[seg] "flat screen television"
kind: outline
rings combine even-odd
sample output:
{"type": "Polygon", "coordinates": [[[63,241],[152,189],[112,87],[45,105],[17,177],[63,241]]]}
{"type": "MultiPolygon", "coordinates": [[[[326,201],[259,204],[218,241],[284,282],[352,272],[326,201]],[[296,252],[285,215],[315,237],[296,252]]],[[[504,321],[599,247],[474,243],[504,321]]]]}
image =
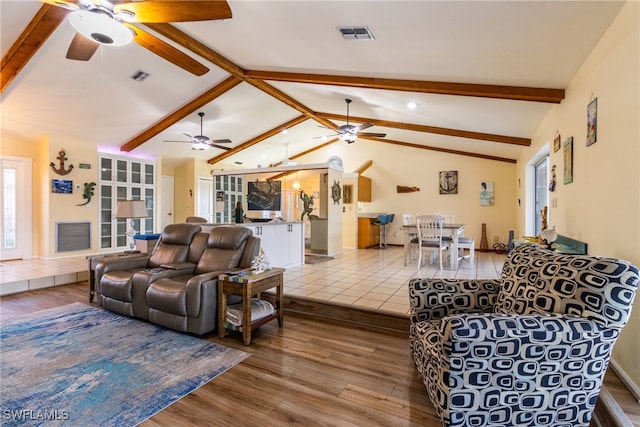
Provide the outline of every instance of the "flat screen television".
{"type": "Polygon", "coordinates": [[[275,211],[281,211],[281,181],[256,181],[254,182],[248,182],[247,206],[248,210],[275,211]]]}

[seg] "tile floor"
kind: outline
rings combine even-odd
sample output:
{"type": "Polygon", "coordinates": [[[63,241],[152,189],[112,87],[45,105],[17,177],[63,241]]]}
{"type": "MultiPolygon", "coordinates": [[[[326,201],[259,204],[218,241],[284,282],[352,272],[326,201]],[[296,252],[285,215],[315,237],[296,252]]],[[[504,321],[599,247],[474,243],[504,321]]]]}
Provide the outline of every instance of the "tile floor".
{"type": "MultiPolygon", "coordinates": [[[[467,259],[463,259],[456,270],[445,268],[441,274],[436,263],[426,264],[418,272],[416,261],[404,266],[404,251],[402,247],[390,247],[386,250],[372,249],[345,249],[343,253],[328,261],[316,264],[310,264],[288,269],[285,273],[285,295],[303,297],[381,310],[396,313],[408,313],[409,305],[406,290],[406,283],[413,277],[475,278],[499,278],[505,256],[489,252],[476,252],[476,260],[473,264],[467,259]]],[[[87,262],[84,256],[54,259],[38,259],[0,262],[0,295],[2,295],[87,280],[87,262]]]]}

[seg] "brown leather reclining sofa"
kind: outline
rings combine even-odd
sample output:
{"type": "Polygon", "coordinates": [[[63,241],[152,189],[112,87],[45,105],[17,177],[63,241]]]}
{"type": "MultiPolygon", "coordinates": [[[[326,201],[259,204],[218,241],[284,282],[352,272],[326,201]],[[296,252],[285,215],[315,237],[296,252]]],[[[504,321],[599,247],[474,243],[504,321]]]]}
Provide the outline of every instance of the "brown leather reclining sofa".
{"type": "Polygon", "coordinates": [[[217,323],[217,278],[222,273],[249,267],[259,251],[260,239],[254,236],[249,228],[238,226],[217,226],[207,233],[201,232],[201,226],[192,224],[171,224],[164,229],[152,253],[147,257],[119,260],[115,258],[107,259],[95,267],[96,290],[98,303],[105,309],[128,316],[143,319],[176,330],[201,335],[215,330],[217,323]]]}

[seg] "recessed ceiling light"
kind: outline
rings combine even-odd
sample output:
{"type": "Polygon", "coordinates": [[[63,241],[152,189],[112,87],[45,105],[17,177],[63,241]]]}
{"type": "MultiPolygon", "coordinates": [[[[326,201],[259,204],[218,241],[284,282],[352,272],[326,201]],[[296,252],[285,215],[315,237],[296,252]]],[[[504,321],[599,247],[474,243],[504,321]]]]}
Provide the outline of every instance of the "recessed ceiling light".
{"type": "Polygon", "coordinates": [[[407,107],[410,109],[416,109],[417,107],[417,103],[413,102],[408,102],[407,107]]]}

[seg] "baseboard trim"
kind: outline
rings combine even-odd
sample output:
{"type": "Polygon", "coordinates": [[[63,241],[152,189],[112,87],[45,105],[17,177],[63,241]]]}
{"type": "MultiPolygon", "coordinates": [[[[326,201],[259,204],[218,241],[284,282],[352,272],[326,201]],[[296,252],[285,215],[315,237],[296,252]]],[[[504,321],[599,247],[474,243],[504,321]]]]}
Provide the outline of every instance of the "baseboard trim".
{"type": "Polygon", "coordinates": [[[621,381],[630,392],[638,403],[640,403],[640,387],[636,384],[633,381],[630,377],[618,363],[612,358],[609,363],[609,365],[613,370],[621,381]]]}
{"type": "Polygon", "coordinates": [[[629,419],[615,399],[613,395],[608,390],[604,384],[600,391],[599,397],[593,415],[593,421],[597,427],[634,427],[629,419]]]}

